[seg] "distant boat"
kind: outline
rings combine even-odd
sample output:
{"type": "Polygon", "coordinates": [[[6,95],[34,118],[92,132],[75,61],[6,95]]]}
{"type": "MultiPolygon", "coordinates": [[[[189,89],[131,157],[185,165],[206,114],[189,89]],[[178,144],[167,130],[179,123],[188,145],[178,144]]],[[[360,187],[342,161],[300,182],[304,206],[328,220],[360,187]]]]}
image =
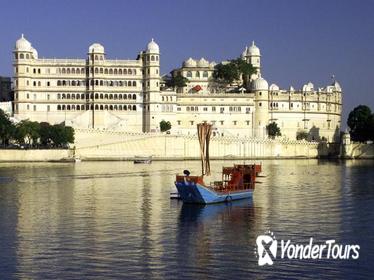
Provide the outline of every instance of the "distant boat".
{"type": "Polygon", "coordinates": [[[190,176],[190,172],[188,170],[184,170],[184,175],[176,175],[175,185],[178,191],[179,197],[186,203],[209,204],[223,202],[229,202],[235,200],[243,199],[252,197],[253,192],[255,188],[256,177],[262,170],[262,166],[258,164],[249,164],[235,165],[232,167],[223,167],[222,172],[222,181],[215,181],[208,184],[204,183],[204,175],[210,175],[209,150],[209,144],[212,127],[212,124],[203,123],[197,125],[200,146],[202,165],[202,176],[190,176]]]}
{"type": "Polygon", "coordinates": [[[140,156],[135,156],[133,162],[135,164],[151,164],[152,162],[152,156],[148,157],[140,156]]]}

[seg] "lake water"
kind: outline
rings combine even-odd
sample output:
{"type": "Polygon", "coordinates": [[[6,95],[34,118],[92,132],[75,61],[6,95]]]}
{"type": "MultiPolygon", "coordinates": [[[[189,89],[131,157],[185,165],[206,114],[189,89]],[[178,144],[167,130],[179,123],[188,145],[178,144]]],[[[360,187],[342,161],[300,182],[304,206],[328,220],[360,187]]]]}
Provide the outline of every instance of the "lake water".
{"type": "MultiPolygon", "coordinates": [[[[199,161],[171,162],[154,162],[150,165],[135,165],[131,162],[34,163],[0,163],[0,279],[223,279],[278,278],[291,279],[328,278],[333,279],[374,278],[374,161],[360,161],[334,162],[311,160],[275,160],[263,162],[264,179],[259,177],[253,199],[226,204],[205,206],[185,205],[179,201],[169,199],[169,193],[176,173],[188,168],[193,173],[199,171],[200,165],[199,161]],[[340,244],[360,244],[359,258],[346,260],[275,259],[272,266],[259,266],[255,252],[257,236],[263,234],[268,230],[274,232],[276,238],[307,245],[311,236],[318,245],[333,238],[340,244]]],[[[230,166],[233,162],[212,161],[213,176],[217,178],[223,165],[230,166]]]]}

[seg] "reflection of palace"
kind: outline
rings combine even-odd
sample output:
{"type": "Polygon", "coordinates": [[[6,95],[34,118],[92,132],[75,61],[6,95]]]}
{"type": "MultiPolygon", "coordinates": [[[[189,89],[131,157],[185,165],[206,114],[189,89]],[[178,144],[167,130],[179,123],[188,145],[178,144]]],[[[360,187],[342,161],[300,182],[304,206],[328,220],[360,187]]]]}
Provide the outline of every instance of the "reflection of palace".
{"type": "Polygon", "coordinates": [[[172,122],[172,133],[195,134],[196,123],[206,121],[214,124],[214,134],[240,136],[264,137],[266,124],[276,121],[284,136],[294,140],[298,131],[308,132],[311,138],[318,139],[323,137],[331,141],[340,129],[342,102],[342,89],[336,81],[324,88],[315,88],[311,82],[304,85],[301,90],[295,90],[292,86],[287,90],[283,90],[274,84],[270,85],[261,75],[261,56],[259,48],[254,44],[246,48],[241,57],[258,69],[257,73],[252,75],[249,84],[244,88],[239,87],[240,82],[224,91],[215,85],[212,76],[215,64],[203,58],[196,60],[190,58],[183,62],[182,67],[172,71],[173,76],[180,74],[190,80],[185,87],[173,89],[163,87],[163,82],[160,76],[160,55],[159,46],[152,40],[142,52],[133,60],[108,59],[103,46],[96,43],[89,47],[86,59],[49,59],[39,58],[36,49],[22,36],[17,42],[14,50],[15,92],[15,118],[56,123],[64,122],[75,127],[117,129],[138,132],[154,132],[159,130],[159,121],[164,120],[172,122]]]}

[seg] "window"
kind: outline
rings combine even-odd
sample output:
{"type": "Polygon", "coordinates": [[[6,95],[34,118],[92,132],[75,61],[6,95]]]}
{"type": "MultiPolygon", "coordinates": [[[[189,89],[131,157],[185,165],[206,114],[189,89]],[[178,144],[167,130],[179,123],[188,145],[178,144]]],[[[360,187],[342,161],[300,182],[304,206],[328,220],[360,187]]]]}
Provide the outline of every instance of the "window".
{"type": "Polygon", "coordinates": [[[177,122],[178,125],[181,125],[181,121],[179,119],[177,122]]]}
{"type": "Polygon", "coordinates": [[[233,125],[237,126],[235,125],[237,125],[237,121],[233,121],[233,125]]]}
{"type": "Polygon", "coordinates": [[[208,77],[208,72],[206,71],[203,72],[203,77],[206,78],[208,77]]]}
{"type": "Polygon", "coordinates": [[[47,110],[49,113],[50,109],[50,105],[47,105],[47,110]]]}
{"type": "Polygon", "coordinates": [[[47,85],[48,86],[50,86],[50,82],[48,80],[47,85]]]}
{"type": "Polygon", "coordinates": [[[33,111],[36,111],[36,105],[33,105],[33,111]]]}
{"type": "Polygon", "coordinates": [[[212,108],[212,112],[216,112],[216,107],[214,105],[212,108]]]}
{"type": "Polygon", "coordinates": [[[200,72],[198,70],[196,73],[196,77],[199,78],[200,78],[200,72]]]}
{"type": "Polygon", "coordinates": [[[192,77],[192,72],[190,71],[187,72],[187,77],[192,77]]]}
{"type": "Polygon", "coordinates": [[[190,121],[191,126],[194,125],[194,121],[190,121]]]}

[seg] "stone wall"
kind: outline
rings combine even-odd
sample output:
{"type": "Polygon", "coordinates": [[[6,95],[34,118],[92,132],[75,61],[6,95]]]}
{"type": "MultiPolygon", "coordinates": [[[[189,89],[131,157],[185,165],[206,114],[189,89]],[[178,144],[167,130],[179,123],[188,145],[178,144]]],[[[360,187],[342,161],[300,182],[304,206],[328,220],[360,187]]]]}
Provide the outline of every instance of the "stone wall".
{"type": "Polygon", "coordinates": [[[44,150],[40,149],[29,149],[25,150],[11,149],[0,149],[0,162],[15,162],[21,161],[19,162],[26,161],[59,161],[71,159],[73,158],[73,150],[61,149],[48,149],[44,150]]]}
{"type": "MultiPolygon", "coordinates": [[[[151,156],[155,159],[198,159],[200,156],[198,140],[196,136],[178,135],[173,135],[153,133],[146,134],[140,133],[130,133],[114,131],[84,130],[76,130],[76,154],[83,159],[119,159],[131,159],[135,156],[151,156]]],[[[319,145],[315,142],[280,140],[266,140],[249,138],[231,137],[212,137],[210,144],[210,155],[211,159],[247,158],[295,158],[299,157],[308,158],[315,158],[319,156],[319,145]]]]}
{"type": "Polygon", "coordinates": [[[350,143],[342,145],[341,156],[344,158],[348,158],[348,159],[352,158],[357,159],[374,159],[374,144],[356,143],[354,143],[350,142],[350,143]]]}

